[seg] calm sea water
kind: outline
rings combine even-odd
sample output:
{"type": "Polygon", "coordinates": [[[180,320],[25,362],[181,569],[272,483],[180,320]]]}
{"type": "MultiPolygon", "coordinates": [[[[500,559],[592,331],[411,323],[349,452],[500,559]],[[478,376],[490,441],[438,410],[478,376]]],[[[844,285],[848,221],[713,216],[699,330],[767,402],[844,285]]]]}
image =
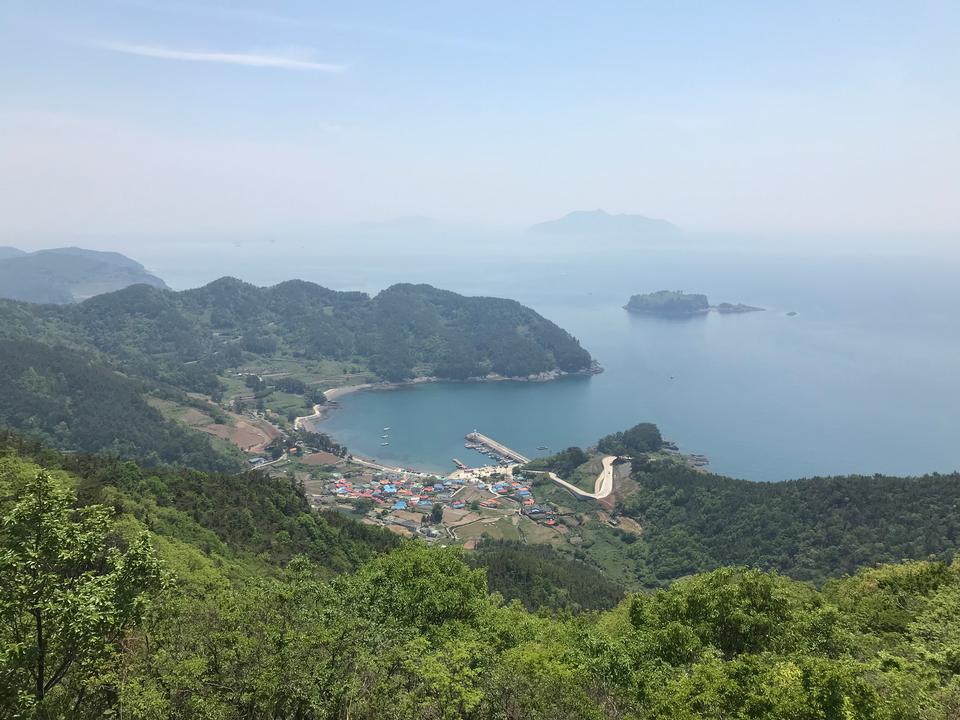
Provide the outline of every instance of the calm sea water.
{"type": "MultiPolygon", "coordinates": [[[[349,395],[321,427],[356,452],[392,463],[439,471],[452,469],[454,456],[472,465],[484,458],[463,448],[463,435],[475,428],[533,457],[540,445],[553,449],[593,443],[600,436],[645,420],[654,422],[685,451],[708,455],[713,471],[756,480],[776,480],[821,474],[860,473],[912,474],[960,469],[960,268],[956,260],[781,256],[747,253],[698,251],[641,253],[597,258],[584,253],[519,255],[511,262],[474,256],[447,257],[374,254],[345,260],[332,270],[328,260],[299,263],[296,275],[338,289],[378,290],[395,282],[426,282],[466,294],[496,295],[518,299],[573,333],[606,369],[602,375],[543,383],[439,384],[349,395]],[[742,302],[767,308],[767,312],[671,320],[631,315],[621,308],[631,294],[661,289],[707,293],[712,302],[742,302]],[[380,446],[384,426],[392,427],[389,447],[380,446]]],[[[237,275],[264,284],[289,276],[252,276],[241,268],[237,275]]]]}

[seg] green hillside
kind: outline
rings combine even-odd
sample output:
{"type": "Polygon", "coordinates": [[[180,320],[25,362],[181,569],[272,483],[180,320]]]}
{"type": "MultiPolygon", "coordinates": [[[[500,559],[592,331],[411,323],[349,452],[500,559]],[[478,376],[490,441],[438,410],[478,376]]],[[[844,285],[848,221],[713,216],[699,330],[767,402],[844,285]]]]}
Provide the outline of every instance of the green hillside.
{"type": "Polygon", "coordinates": [[[649,584],[658,584],[726,564],[740,564],[777,570],[797,579],[819,582],[876,563],[908,558],[920,559],[935,558],[949,562],[960,545],[960,474],[935,474],[914,478],[875,476],[822,477],[772,483],[751,482],[700,472],[675,463],[650,463],[634,462],[633,478],[638,488],[622,502],[621,512],[636,519],[644,529],[644,542],[630,549],[632,569],[649,584]]]}
{"type": "MultiPolygon", "coordinates": [[[[829,583],[821,589],[761,570],[727,567],[677,581],[666,590],[632,595],[608,612],[573,615],[529,611],[488,592],[484,569],[470,569],[457,551],[426,547],[338,517],[313,514],[296,488],[255,475],[218,476],[188,471],[145,471],[130,463],[79,456],[65,457],[8,434],[0,442],[0,712],[4,717],[135,718],[632,718],[689,718],[908,719],[951,718],[960,705],[960,565],[926,561],[881,565],[829,583]]],[[[548,572],[543,581],[564,581],[548,572]]]]}
{"type": "Polygon", "coordinates": [[[216,372],[238,365],[246,356],[320,358],[353,361],[367,366],[384,380],[404,380],[422,373],[452,380],[484,375],[525,376],[551,371],[576,372],[589,370],[592,358],[570,335],[529,308],[511,300],[481,297],[469,298],[423,285],[394,285],[371,298],[362,293],[332,291],[308,282],[290,281],[262,289],[231,278],[223,278],[201,288],[182,292],[165,291],[141,285],[93,298],[79,305],[55,308],[6,304],[0,325],[3,336],[29,331],[101,352],[126,370],[205,392],[216,383],[216,372]]]}
{"type": "Polygon", "coordinates": [[[593,489],[601,454],[631,455],[630,472],[620,472],[608,506],[575,498],[542,476],[534,476],[536,497],[557,505],[559,518],[577,544],[562,539],[556,548],[570,557],[593,565],[629,588],[657,588],[686,576],[728,565],[742,565],[780,572],[794,579],[818,584],[878,563],[909,559],[951,562],[960,543],[960,474],[934,474],[919,477],[859,476],[817,477],[770,483],[729,478],[690,467],[679,454],[664,449],[657,425],[641,423],[625,431],[604,436],[590,452],[574,447],[527,464],[532,471],[550,470],[576,485],[593,489]],[[606,521],[604,513],[631,520],[635,531],[628,531],[606,521]]]}
{"type": "Polygon", "coordinates": [[[237,468],[239,461],[196,433],[177,430],[146,405],[146,393],[183,402],[186,393],[198,393],[220,403],[226,390],[263,400],[262,388],[245,389],[242,376],[255,380],[264,367],[282,367],[271,375],[268,389],[286,393],[276,404],[285,415],[307,414],[314,403],[323,401],[322,391],[347,377],[396,381],[423,375],[457,379],[495,375],[514,376],[590,371],[591,357],[568,333],[518,302],[494,298],[469,298],[423,285],[395,285],[372,298],[357,292],[336,292],[300,280],[262,289],[228,277],[201,288],[179,293],[139,284],[73,305],[39,305],[0,300],[0,343],[5,361],[0,368],[0,423],[36,434],[65,448],[93,452],[111,451],[146,462],[175,462],[205,469],[237,468]]]}
{"type": "Polygon", "coordinates": [[[207,437],[166,419],[144,400],[144,383],[118,373],[88,354],[24,339],[8,339],[0,343],[0,426],[16,428],[42,438],[52,445],[65,450],[112,453],[120,457],[135,459],[148,465],[173,464],[208,470],[237,469],[243,457],[214,446],[207,437]]]}

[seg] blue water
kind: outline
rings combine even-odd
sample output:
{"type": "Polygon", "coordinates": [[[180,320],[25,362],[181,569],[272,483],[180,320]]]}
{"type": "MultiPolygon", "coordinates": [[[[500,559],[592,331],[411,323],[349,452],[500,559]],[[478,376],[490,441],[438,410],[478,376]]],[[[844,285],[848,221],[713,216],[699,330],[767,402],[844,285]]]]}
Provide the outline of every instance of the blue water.
{"type": "Polygon", "coordinates": [[[463,434],[475,428],[533,457],[542,444],[553,449],[594,442],[599,436],[644,421],[653,421],[685,451],[708,455],[713,471],[756,480],[776,480],[821,474],[858,473],[912,474],[960,469],[960,287],[956,265],[904,259],[782,258],[716,254],[710,257],[639,257],[630,262],[561,260],[532,263],[527,268],[473,273],[438,284],[470,293],[508,295],[527,303],[577,336],[605,368],[604,374],[549,383],[437,384],[395,391],[359,393],[345,397],[323,427],[355,451],[387,461],[434,470],[450,469],[453,456],[472,465],[483,458],[463,448],[463,434]],[[631,293],[663,288],[706,292],[713,301],[743,302],[768,308],[767,312],[670,320],[628,314],[621,307],[631,293]],[[393,427],[389,448],[379,446],[383,426],[393,427]]]}
{"type": "MultiPolygon", "coordinates": [[[[437,257],[400,248],[394,253],[301,257],[296,275],[333,288],[376,291],[395,282],[426,282],[466,294],[512,296],[572,332],[605,368],[603,375],[547,383],[435,384],[388,392],[367,392],[347,396],[321,427],[358,453],[394,463],[438,471],[451,469],[453,456],[472,464],[484,458],[463,448],[463,434],[475,428],[527,454],[536,456],[538,446],[588,445],[602,435],[642,421],[653,421],[685,451],[708,455],[713,471],[756,480],[777,480],[821,474],[858,473],[912,474],[960,469],[960,263],[954,258],[809,256],[701,250],[642,252],[597,257],[593,252],[525,253],[437,257]],[[631,294],[667,288],[706,293],[712,301],[742,302],[769,308],[763,313],[670,320],[630,315],[621,308],[631,294]],[[392,426],[390,447],[380,447],[383,426],[392,426]]],[[[291,269],[244,260],[233,274],[263,284],[287,278],[291,269]]]]}

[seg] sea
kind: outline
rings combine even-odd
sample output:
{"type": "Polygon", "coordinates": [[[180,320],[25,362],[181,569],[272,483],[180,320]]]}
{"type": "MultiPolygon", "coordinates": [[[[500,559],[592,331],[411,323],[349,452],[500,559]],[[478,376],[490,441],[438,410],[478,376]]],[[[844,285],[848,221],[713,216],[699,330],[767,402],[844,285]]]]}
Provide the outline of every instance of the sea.
{"type": "Polygon", "coordinates": [[[706,455],[714,472],[761,482],[850,473],[909,475],[960,470],[960,261],[949,255],[748,249],[668,248],[603,251],[583,247],[554,252],[539,247],[502,252],[479,245],[466,251],[434,248],[419,253],[408,248],[300,248],[293,263],[287,253],[271,253],[277,262],[258,260],[256,247],[236,248],[228,263],[217,253],[218,273],[205,272],[202,260],[187,272],[156,257],[150,266],[175,286],[193,286],[228,273],[261,285],[297,277],[336,289],[375,292],[397,282],[423,282],[464,294],[509,297],[524,303],[572,333],[603,367],[603,374],[545,382],[437,383],[348,394],[318,427],[358,454],[390,464],[441,473],[454,469],[454,457],[472,466],[486,458],[464,447],[464,435],[475,429],[533,458],[574,445],[588,446],[605,434],[652,421],[684,452],[706,455]],[[672,318],[633,315],[622,308],[631,295],[663,289],[705,293],[712,302],[744,303],[766,308],[764,312],[672,318]]]}

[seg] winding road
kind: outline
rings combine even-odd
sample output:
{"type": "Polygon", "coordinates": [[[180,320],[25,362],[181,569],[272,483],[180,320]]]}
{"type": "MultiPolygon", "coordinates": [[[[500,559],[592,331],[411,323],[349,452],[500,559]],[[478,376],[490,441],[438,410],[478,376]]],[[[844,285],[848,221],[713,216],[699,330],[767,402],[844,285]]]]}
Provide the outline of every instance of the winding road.
{"type": "Polygon", "coordinates": [[[602,460],[603,469],[596,479],[594,492],[588,492],[560,478],[553,472],[546,473],[550,479],[559,485],[570,491],[579,497],[598,500],[603,499],[612,494],[613,490],[613,463],[617,456],[605,456],[602,460]]]}

